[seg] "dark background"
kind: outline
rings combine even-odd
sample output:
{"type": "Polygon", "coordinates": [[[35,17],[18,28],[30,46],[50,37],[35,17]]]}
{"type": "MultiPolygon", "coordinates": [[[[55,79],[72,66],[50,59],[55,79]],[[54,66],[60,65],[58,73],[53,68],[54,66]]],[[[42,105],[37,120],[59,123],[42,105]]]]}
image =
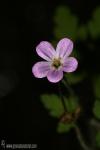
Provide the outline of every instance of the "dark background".
{"type": "MultiPolygon", "coordinates": [[[[81,149],[78,141],[73,130],[66,135],[66,134],[59,135],[56,131],[57,120],[49,116],[47,111],[44,107],[39,98],[40,94],[46,92],[53,93],[51,92],[57,91],[57,86],[50,83],[45,79],[40,80],[33,77],[31,70],[32,66],[39,58],[36,54],[35,49],[36,45],[41,41],[45,40],[50,42],[53,38],[53,30],[54,26],[53,17],[55,10],[58,5],[63,4],[67,5],[72,11],[76,15],[80,18],[80,22],[84,23],[87,22],[95,8],[99,5],[99,1],[95,0],[86,0],[88,1],[80,0],[62,0],[61,2],[55,1],[6,1],[0,2],[0,65],[0,139],[6,141],[6,143],[37,144],[39,149],[56,150],[54,149],[63,150],[68,149],[72,150],[77,149],[81,149]]],[[[85,96],[86,97],[91,97],[92,89],[90,89],[91,85],[89,78],[92,73],[99,72],[98,68],[100,63],[99,56],[99,52],[95,51],[95,59],[93,53],[91,54],[85,50],[81,53],[86,58],[84,62],[81,62],[81,66],[87,70],[88,70],[88,76],[84,83],[82,83],[82,88],[77,88],[83,100],[85,96]],[[82,90],[87,86],[87,90],[82,90]],[[94,66],[94,61],[96,62],[94,66]]],[[[86,110],[87,116],[91,115],[91,112],[89,106],[87,106],[86,110]]],[[[99,40],[94,41],[97,46],[96,49],[99,48],[99,40]]],[[[79,43],[81,48],[85,49],[84,43],[79,43]]],[[[83,122],[82,130],[86,132],[86,128],[83,122]]],[[[87,103],[91,105],[92,105],[92,102],[87,103]]]]}

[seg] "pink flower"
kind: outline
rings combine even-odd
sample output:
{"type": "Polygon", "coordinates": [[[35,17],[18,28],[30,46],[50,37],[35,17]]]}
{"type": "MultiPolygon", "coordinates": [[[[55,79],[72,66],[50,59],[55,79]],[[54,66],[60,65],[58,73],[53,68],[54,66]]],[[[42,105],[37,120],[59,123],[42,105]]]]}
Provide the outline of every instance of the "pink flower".
{"type": "Polygon", "coordinates": [[[73,48],[73,43],[70,39],[66,38],[63,38],[63,39],[59,41],[57,45],[56,50],[53,47],[49,42],[45,41],[40,42],[40,44],[36,47],[36,51],[38,55],[44,59],[46,61],[41,61],[36,63],[32,68],[32,72],[36,78],[42,78],[47,77],[47,79],[51,82],[56,83],[60,81],[63,77],[63,72],[68,72],[66,73],[72,72],[76,70],[78,65],[78,61],[73,57],[69,57],[69,56],[72,52],[73,48]]]}

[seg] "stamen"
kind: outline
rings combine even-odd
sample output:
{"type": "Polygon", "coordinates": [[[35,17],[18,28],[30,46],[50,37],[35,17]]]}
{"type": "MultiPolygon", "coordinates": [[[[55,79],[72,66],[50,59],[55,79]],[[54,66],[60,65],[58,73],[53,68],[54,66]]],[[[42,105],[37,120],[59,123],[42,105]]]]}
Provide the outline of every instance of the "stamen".
{"type": "Polygon", "coordinates": [[[61,65],[60,59],[54,59],[52,64],[53,68],[54,66],[57,70],[61,65]]]}

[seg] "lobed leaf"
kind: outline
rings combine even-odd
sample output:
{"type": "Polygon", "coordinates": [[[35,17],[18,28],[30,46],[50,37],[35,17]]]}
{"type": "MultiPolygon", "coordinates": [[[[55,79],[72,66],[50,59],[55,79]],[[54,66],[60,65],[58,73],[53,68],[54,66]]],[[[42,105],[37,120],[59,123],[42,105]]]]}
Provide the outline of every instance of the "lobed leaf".
{"type": "Polygon", "coordinates": [[[64,113],[64,109],[62,103],[60,99],[57,95],[54,94],[50,95],[44,94],[46,95],[42,95],[41,98],[42,101],[46,109],[47,108],[48,109],[50,114],[54,117],[60,118],[59,117],[64,113]]]}
{"type": "Polygon", "coordinates": [[[95,97],[100,98],[100,76],[96,76],[93,81],[93,84],[95,97]]]}
{"type": "Polygon", "coordinates": [[[66,104],[68,112],[71,113],[75,112],[75,111],[78,107],[79,106],[78,102],[78,98],[74,96],[70,96],[68,100],[66,100],[66,104]]]}
{"type": "Polygon", "coordinates": [[[88,24],[88,28],[90,33],[93,38],[100,37],[100,7],[96,8],[96,9],[93,14],[93,18],[88,24]]]}
{"type": "Polygon", "coordinates": [[[100,119],[100,101],[98,100],[96,100],[94,104],[93,112],[96,118],[99,119],[100,119]]]}
{"type": "Polygon", "coordinates": [[[100,130],[98,133],[97,131],[96,138],[96,143],[97,147],[99,147],[100,149],[100,130]]]}
{"type": "MultiPolygon", "coordinates": [[[[41,96],[41,100],[45,107],[45,108],[49,110],[49,114],[54,117],[58,117],[57,118],[61,117],[61,115],[65,112],[64,108],[62,104],[62,102],[59,96],[58,96],[54,94],[48,95],[50,94],[45,94],[41,96]]],[[[70,112],[70,113],[75,111],[77,109],[78,105],[78,101],[77,97],[70,97],[69,99],[65,99],[64,98],[65,102],[68,112],[70,112]]]]}
{"type": "Polygon", "coordinates": [[[54,18],[55,25],[56,25],[54,29],[54,34],[57,39],[60,39],[66,36],[73,39],[76,39],[77,33],[77,29],[78,21],[77,17],[73,15],[70,11],[68,7],[63,6],[59,6],[58,8],[57,6],[56,12],[54,18]]]}
{"type": "Polygon", "coordinates": [[[73,123],[67,124],[61,123],[61,121],[58,125],[57,130],[58,133],[62,133],[69,132],[74,126],[74,124],[73,123]]]}

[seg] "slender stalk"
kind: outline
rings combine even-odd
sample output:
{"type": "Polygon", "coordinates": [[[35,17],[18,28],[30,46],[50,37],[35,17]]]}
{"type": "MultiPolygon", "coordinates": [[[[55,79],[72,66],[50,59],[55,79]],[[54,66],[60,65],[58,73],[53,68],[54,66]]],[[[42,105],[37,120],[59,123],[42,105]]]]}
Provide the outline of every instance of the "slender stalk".
{"type": "Polygon", "coordinates": [[[76,125],[75,126],[75,131],[78,139],[80,143],[82,148],[84,149],[82,150],[93,150],[93,149],[87,146],[80,131],[79,127],[76,125]]]}
{"type": "MultiPolygon", "coordinates": [[[[80,130],[78,126],[76,125],[74,126],[75,128],[74,127],[76,134],[81,146],[83,149],[84,150],[93,150],[93,148],[89,147],[85,142],[80,130]]],[[[75,96],[75,94],[73,90],[69,84],[67,79],[65,77],[62,81],[62,82],[68,91],[71,96],[75,96]]],[[[100,127],[97,123],[96,125],[100,127]]],[[[93,121],[93,123],[94,123],[94,122],[93,121]]]]}
{"type": "Polygon", "coordinates": [[[62,82],[67,89],[70,95],[73,95],[71,96],[75,95],[74,91],[73,90],[69,84],[67,79],[65,77],[62,81],[62,82]]]}
{"type": "Polygon", "coordinates": [[[59,94],[61,98],[62,104],[66,113],[67,110],[66,104],[61,90],[61,83],[58,83],[59,94]]]}
{"type": "MultiPolygon", "coordinates": [[[[94,150],[86,144],[80,130],[78,126],[76,124],[75,126],[75,130],[76,134],[81,146],[83,149],[84,150],[94,150]]],[[[71,96],[75,96],[75,94],[73,90],[70,86],[66,78],[65,77],[62,81],[62,82],[68,91],[71,96]]],[[[59,92],[61,97],[62,103],[64,107],[65,111],[67,110],[65,102],[61,91],[61,87],[59,83],[59,92]]]]}

